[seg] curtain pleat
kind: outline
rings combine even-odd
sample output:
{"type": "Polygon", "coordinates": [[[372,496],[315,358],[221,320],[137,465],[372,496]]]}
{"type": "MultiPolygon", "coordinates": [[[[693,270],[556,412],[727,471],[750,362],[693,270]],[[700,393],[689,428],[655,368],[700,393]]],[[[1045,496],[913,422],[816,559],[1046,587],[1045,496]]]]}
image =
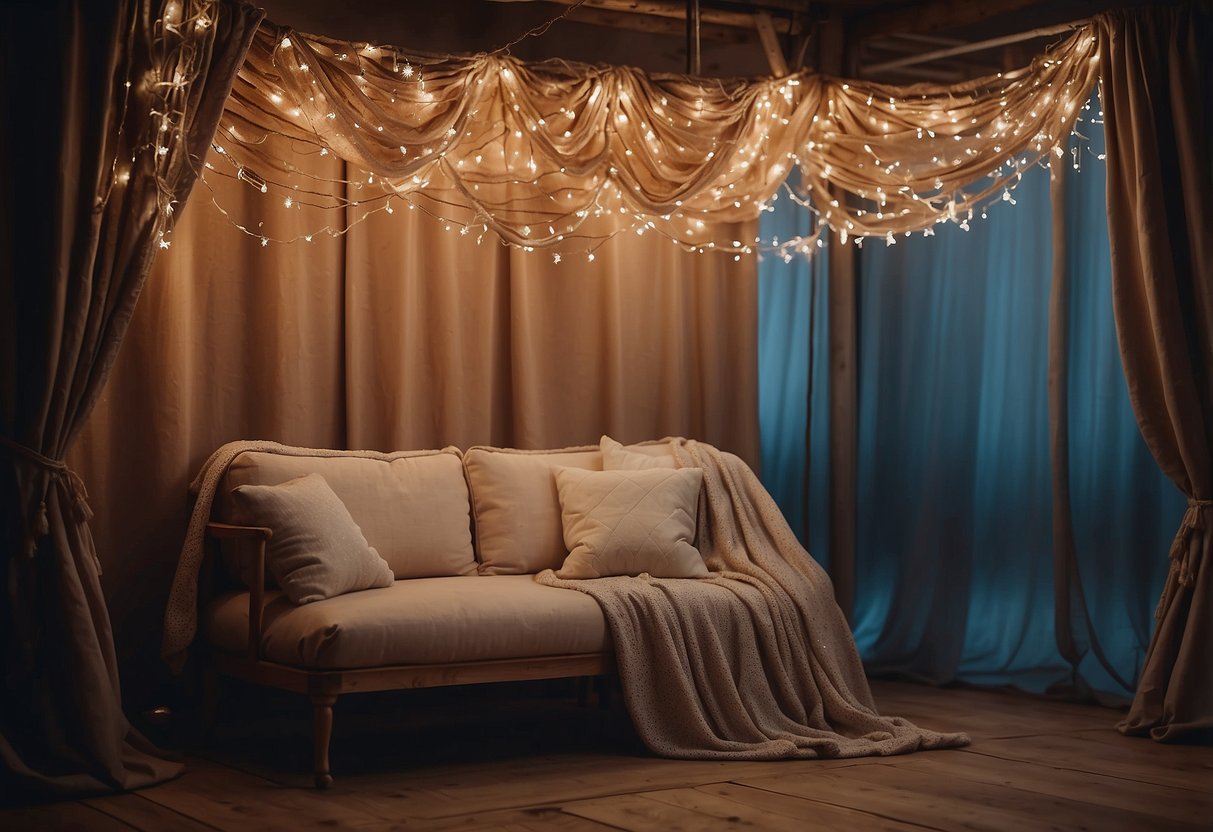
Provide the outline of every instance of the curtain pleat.
{"type": "Polygon", "coordinates": [[[1121,731],[1167,741],[1213,738],[1213,663],[1208,659],[1213,620],[1213,334],[1213,215],[1207,203],[1213,188],[1213,72],[1213,11],[1207,2],[1170,7],[1151,7],[1107,14],[1099,18],[1100,62],[1106,119],[1108,175],[1107,212],[1111,242],[1114,310],[1124,372],[1140,431],[1160,468],[1189,500],[1170,550],[1170,568],[1156,614],[1157,621],[1129,716],[1119,725],[1121,731]]]}
{"type": "Polygon", "coordinates": [[[5,132],[2,209],[8,239],[0,269],[0,346],[0,511],[4,589],[0,607],[0,645],[6,670],[0,688],[0,756],[6,797],[85,793],[146,786],[177,774],[181,766],[167,760],[129,725],[123,713],[118,668],[83,481],[63,461],[100,393],[124,336],[160,237],[189,193],[236,71],[262,14],[244,4],[98,2],[7,3],[3,20],[3,109],[13,118],[5,132]],[[162,131],[157,128],[164,104],[177,108],[162,131]]]}

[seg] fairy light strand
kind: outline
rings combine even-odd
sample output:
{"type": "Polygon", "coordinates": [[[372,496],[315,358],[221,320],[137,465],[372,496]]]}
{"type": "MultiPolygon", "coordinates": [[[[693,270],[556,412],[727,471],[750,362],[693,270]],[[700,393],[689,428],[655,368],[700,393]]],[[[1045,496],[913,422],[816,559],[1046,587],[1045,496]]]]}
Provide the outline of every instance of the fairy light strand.
{"type": "MultiPolygon", "coordinates": [[[[428,212],[462,234],[473,225],[524,251],[549,249],[555,263],[590,257],[597,246],[621,233],[658,234],[684,250],[744,255],[765,249],[784,257],[811,254],[829,233],[858,246],[871,236],[890,244],[911,233],[933,234],[934,225],[947,221],[964,228],[995,204],[1014,203],[1012,192],[1028,168],[1064,151],[1097,78],[1097,40],[1086,26],[1020,70],[950,86],[894,87],[804,73],[750,82],[647,75],[625,67],[601,68],[559,61],[529,64],[498,54],[466,57],[409,55],[388,46],[333,41],[269,27],[259,30],[222,119],[214,149],[242,179],[280,205],[298,204],[292,179],[312,179],[333,207],[348,209],[372,203],[391,214],[393,199],[428,212]],[[813,214],[811,234],[779,241],[739,240],[730,229],[772,207],[782,194],[813,214]],[[360,178],[328,178],[310,173],[276,151],[272,136],[348,162],[360,178]],[[799,187],[785,184],[791,172],[799,171],[799,187]]],[[[238,228],[267,242],[279,241],[238,222],[238,228]]],[[[344,233],[350,226],[327,226],[320,233],[344,233]]]]}

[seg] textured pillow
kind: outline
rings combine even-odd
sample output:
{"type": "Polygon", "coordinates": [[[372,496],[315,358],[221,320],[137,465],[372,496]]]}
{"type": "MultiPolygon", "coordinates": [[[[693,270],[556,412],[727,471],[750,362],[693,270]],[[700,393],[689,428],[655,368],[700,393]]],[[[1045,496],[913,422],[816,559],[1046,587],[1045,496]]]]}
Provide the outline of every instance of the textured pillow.
{"type": "Polygon", "coordinates": [[[698,468],[673,469],[667,468],[598,472],[564,467],[556,469],[555,478],[561,506],[564,542],[569,553],[556,577],[576,579],[647,573],[655,577],[688,578],[709,574],[698,550],[691,543],[695,533],[697,502],[704,472],[698,468]]]}
{"type": "Polygon", "coordinates": [[[676,468],[676,463],[668,448],[668,443],[645,445],[646,451],[635,450],[624,445],[608,436],[603,435],[600,440],[600,449],[603,456],[603,470],[637,470],[659,468],[676,468]]]}
{"type": "Polygon", "coordinates": [[[266,550],[267,566],[286,595],[294,604],[304,604],[358,590],[390,586],[395,578],[390,567],[368,543],[343,503],[319,474],[312,473],[277,485],[241,485],[231,491],[241,522],[269,527],[273,533],[266,550]]]}
{"type": "Polygon", "coordinates": [[[473,509],[476,545],[481,575],[533,574],[549,568],[558,569],[569,551],[564,547],[560,504],[553,471],[560,466],[601,470],[601,453],[593,447],[558,451],[530,451],[474,446],[463,455],[473,509]]]}

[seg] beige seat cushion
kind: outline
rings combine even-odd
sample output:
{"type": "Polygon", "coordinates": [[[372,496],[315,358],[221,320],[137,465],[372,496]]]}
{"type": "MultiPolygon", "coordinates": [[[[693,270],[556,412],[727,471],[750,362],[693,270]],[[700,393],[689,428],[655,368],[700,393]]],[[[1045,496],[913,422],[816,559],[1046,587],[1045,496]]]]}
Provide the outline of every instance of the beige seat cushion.
{"type": "Polygon", "coordinates": [[[388,564],[396,578],[468,575],[477,571],[471,538],[470,505],[459,452],[454,448],[437,451],[404,452],[385,455],[383,459],[348,456],[323,457],[254,452],[241,453],[230,465],[217,495],[214,519],[232,522],[236,517],[230,491],[240,485],[275,485],[312,473],[320,474],[344,504],[367,541],[388,564]]]}
{"type": "Polygon", "coordinates": [[[593,447],[560,451],[526,451],[474,446],[464,453],[464,460],[473,506],[480,570],[483,575],[501,575],[535,573],[547,568],[558,569],[566,557],[560,507],[553,472],[556,467],[564,466],[602,471],[602,457],[598,449],[593,447]]]}
{"type": "MultiPolygon", "coordinates": [[[[266,659],[293,666],[316,669],[346,669],[392,665],[444,663],[549,656],[610,651],[610,637],[598,603],[584,593],[538,585],[530,575],[446,577],[397,581],[391,586],[336,597],[303,606],[294,606],[278,591],[267,592],[262,644],[266,659]]],[[[205,632],[212,645],[224,651],[243,653],[247,648],[248,592],[220,595],[205,611],[205,632]]]]}

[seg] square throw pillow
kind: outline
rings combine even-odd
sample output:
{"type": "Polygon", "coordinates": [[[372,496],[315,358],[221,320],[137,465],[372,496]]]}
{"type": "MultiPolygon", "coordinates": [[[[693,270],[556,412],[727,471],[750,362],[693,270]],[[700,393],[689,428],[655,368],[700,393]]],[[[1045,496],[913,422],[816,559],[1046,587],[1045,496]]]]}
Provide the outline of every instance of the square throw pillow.
{"type": "Polygon", "coordinates": [[[567,580],[648,573],[655,577],[686,578],[707,576],[708,571],[699,552],[691,543],[695,536],[697,503],[704,473],[699,468],[660,468],[600,472],[561,467],[554,471],[561,508],[564,541],[569,553],[556,575],[567,580]]]}
{"type": "Polygon", "coordinates": [[[231,491],[240,522],[269,527],[273,533],[266,550],[267,567],[289,599],[296,604],[304,604],[358,590],[390,586],[395,578],[389,566],[368,543],[344,504],[319,474],[313,473],[276,485],[241,485],[231,491]]]}
{"type": "Polygon", "coordinates": [[[653,445],[648,447],[660,449],[660,453],[651,454],[631,449],[608,436],[604,435],[600,438],[600,450],[603,456],[603,470],[638,470],[658,468],[675,468],[676,464],[666,445],[653,445]]]}

